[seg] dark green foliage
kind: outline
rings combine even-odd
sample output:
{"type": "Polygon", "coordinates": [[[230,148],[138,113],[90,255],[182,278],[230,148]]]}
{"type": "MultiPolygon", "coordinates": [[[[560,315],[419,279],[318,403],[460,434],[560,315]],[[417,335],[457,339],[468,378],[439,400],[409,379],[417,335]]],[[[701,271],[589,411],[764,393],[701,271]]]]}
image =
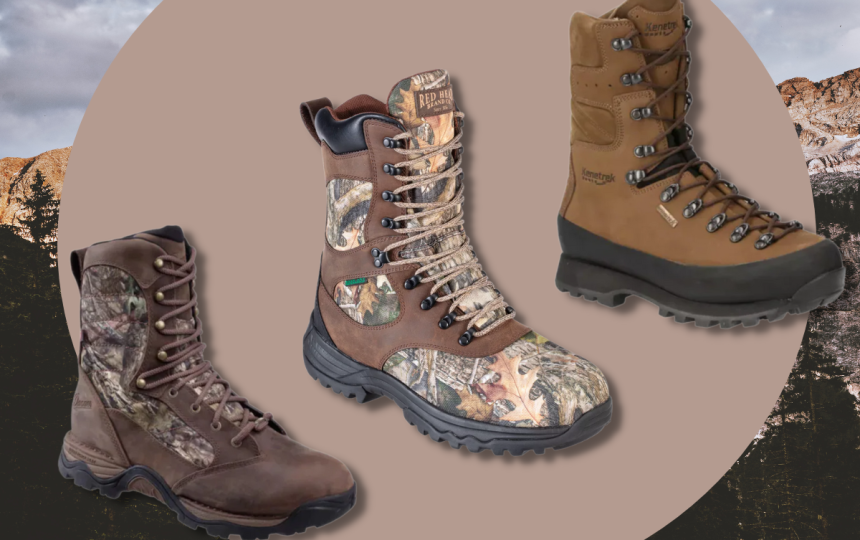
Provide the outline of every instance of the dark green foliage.
{"type": "Polygon", "coordinates": [[[30,187],[30,194],[25,198],[18,198],[26,215],[19,220],[20,226],[33,240],[37,246],[55,261],[57,249],[56,237],[59,215],[59,201],[55,199],[55,195],[53,189],[45,183],[44,175],[37,169],[33,183],[30,187]]]}

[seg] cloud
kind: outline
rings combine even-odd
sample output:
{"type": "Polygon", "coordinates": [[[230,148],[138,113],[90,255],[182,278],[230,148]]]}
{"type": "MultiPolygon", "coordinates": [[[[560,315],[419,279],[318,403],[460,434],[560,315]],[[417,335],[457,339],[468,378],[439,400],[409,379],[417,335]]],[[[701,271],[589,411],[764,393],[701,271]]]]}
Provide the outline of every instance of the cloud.
{"type": "Polygon", "coordinates": [[[71,145],[86,107],[104,73],[125,42],[161,0],[4,0],[0,5],[0,157],[30,157],[47,150],[71,145]]]}
{"type": "Polygon", "coordinates": [[[725,13],[749,42],[761,59],[776,83],[795,77],[804,77],[817,81],[860,67],[860,56],[857,52],[860,41],[860,11],[855,0],[830,0],[826,1],[792,0],[714,0],[715,4],[725,13]]]}

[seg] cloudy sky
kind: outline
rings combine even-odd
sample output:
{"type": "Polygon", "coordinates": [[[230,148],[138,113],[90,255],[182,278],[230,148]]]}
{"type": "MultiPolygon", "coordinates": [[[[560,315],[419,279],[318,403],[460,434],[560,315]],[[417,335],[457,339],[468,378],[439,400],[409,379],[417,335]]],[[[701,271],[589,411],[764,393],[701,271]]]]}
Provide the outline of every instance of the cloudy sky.
{"type": "Polygon", "coordinates": [[[160,0],[0,0],[0,157],[31,157],[47,150],[71,145],[85,109],[100,80],[120,48],[160,0]]]}
{"type": "MultiPolygon", "coordinates": [[[[121,47],[136,28],[161,0],[0,0],[0,157],[30,157],[47,150],[71,145],[85,109],[102,76],[121,47]]],[[[714,0],[740,30],[757,52],[777,83],[792,77],[801,76],[817,81],[860,66],[860,10],[855,0],[714,0]]],[[[686,0],[693,3],[703,0],[686,0]]]]}

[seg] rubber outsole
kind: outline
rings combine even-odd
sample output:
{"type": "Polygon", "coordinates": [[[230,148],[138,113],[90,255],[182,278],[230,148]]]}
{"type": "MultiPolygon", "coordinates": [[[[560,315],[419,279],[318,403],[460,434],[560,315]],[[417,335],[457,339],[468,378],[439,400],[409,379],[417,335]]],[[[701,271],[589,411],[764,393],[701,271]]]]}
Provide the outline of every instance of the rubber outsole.
{"type": "Polygon", "coordinates": [[[191,529],[203,528],[209,535],[226,539],[231,535],[238,535],[244,540],[267,539],[271,534],[290,535],[303,532],[308,528],[323,526],[346,514],[356,503],[356,485],[345,493],[311,501],[302,505],[295,510],[283,521],[275,525],[263,527],[246,526],[226,521],[215,521],[201,520],[191,513],[155,471],[144,466],[134,466],[111,478],[101,478],[93,474],[86,462],[68,460],[62,450],[58,462],[59,471],[64,478],[73,480],[76,485],[91,491],[98,490],[101,495],[114,499],[127,491],[137,491],[129,487],[134,480],[142,478],[158,491],[159,499],[175,512],[179,521],[191,529]]]}
{"type": "Polygon", "coordinates": [[[454,450],[464,446],[474,454],[488,449],[496,455],[503,455],[506,451],[518,457],[529,451],[542,455],[547,448],[560,449],[574,445],[594,436],[610,421],[612,414],[612,399],[581,415],[571,426],[528,428],[504,426],[481,422],[449,414],[427,402],[397,379],[382,371],[360,364],[337,349],[323,326],[319,313],[316,309],[303,339],[305,365],[308,373],[325,387],[362,403],[384,396],[392,400],[403,410],[405,419],[422,434],[437,442],[447,441],[454,450]]]}
{"type": "Polygon", "coordinates": [[[844,286],[845,268],[836,269],[821,275],[804,285],[790,298],[747,303],[721,304],[692,301],[675,295],[637,277],[562,255],[556,278],[556,285],[562,292],[610,307],[617,307],[623,304],[629,296],[637,296],[657,305],[661,316],[674,318],[676,322],[683,323],[693,322],[697,327],[713,327],[730,328],[740,325],[747,327],[756,326],[760,321],[776,322],[788,315],[802,314],[832,302],[841,295],[844,286]]]}

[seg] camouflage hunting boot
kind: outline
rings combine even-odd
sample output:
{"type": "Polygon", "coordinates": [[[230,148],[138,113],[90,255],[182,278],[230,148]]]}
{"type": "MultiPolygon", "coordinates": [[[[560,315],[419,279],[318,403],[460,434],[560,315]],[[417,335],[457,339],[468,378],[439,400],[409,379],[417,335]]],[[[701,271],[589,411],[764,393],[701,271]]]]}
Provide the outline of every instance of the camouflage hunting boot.
{"type": "Polygon", "coordinates": [[[365,95],[354,97],[335,109],[326,97],[301,104],[303,122],[321,147],[327,196],[327,218],[316,306],[304,339],[305,364],[310,374],[327,387],[363,402],[385,395],[402,407],[407,420],[436,441],[445,439],[455,448],[465,445],[472,453],[487,449],[514,454],[569,446],[596,434],[610,420],[612,405],[605,379],[599,369],[514,320],[515,314],[481,268],[464,230],[463,132],[463,114],[456,109],[447,71],[435,69],[397,82],[385,103],[365,95]]]}
{"type": "Polygon", "coordinates": [[[685,119],[692,100],[687,81],[691,58],[686,41],[692,25],[679,0],[630,0],[600,18],[576,12],[570,25],[572,113],[570,175],[558,218],[562,254],[556,281],[562,291],[610,306],[621,305],[631,293],[657,304],[661,315],[701,326],[753,326],[763,319],[776,322],[788,314],[803,313],[835,300],[843,289],[845,272],[837,245],[804,229],[798,221],[784,221],[775,213],[763,210],[756,201],[745,197],[710,164],[697,156],[690,143],[694,132],[685,119]]]}
{"type": "Polygon", "coordinates": [[[194,529],[202,527],[212,536],[240,535],[243,539],[265,539],[271,534],[287,535],[334,521],[354,505],[356,493],[353,477],[343,464],[327,455],[310,450],[289,438],[269,413],[260,412],[236,394],[203,357],[202,325],[198,315],[198,299],[194,290],[196,250],[187,243],[180,228],[171,226],[80,249],[72,254],[72,267],[81,293],[81,330],[79,380],[72,404],[71,430],[65,437],[59,461],[60,474],[83,487],[114,499],[129,489],[153,497],[170,507],[184,525],[194,529]]]}

